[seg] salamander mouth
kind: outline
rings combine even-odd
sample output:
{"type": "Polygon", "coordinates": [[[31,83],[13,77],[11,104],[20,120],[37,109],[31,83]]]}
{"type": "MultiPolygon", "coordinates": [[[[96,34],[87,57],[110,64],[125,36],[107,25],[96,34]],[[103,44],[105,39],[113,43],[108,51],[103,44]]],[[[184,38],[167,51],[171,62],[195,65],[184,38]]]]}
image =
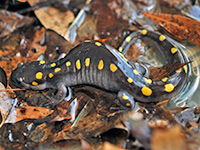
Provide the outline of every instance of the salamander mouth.
{"type": "Polygon", "coordinates": [[[22,88],[26,89],[37,90],[44,90],[46,87],[46,83],[40,84],[36,86],[34,86],[30,84],[23,82],[22,78],[20,78],[13,80],[12,78],[10,84],[12,88],[21,88],[22,90],[22,88]]]}
{"type": "Polygon", "coordinates": [[[31,89],[30,86],[30,84],[24,82],[22,77],[19,77],[19,75],[18,70],[14,70],[11,75],[10,78],[10,86],[13,88],[20,88],[31,89]]]}
{"type": "Polygon", "coordinates": [[[10,77],[10,86],[13,88],[27,89],[38,90],[44,90],[46,87],[46,82],[42,82],[44,83],[37,81],[38,85],[33,85],[30,83],[25,82],[23,79],[23,77],[21,77],[21,73],[20,70],[17,69],[13,71],[10,77]]]}
{"type": "Polygon", "coordinates": [[[14,78],[12,74],[10,80],[10,86],[13,88],[24,88],[29,89],[29,88],[28,84],[24,83],[22,79],[23,78],[14,78]]]}

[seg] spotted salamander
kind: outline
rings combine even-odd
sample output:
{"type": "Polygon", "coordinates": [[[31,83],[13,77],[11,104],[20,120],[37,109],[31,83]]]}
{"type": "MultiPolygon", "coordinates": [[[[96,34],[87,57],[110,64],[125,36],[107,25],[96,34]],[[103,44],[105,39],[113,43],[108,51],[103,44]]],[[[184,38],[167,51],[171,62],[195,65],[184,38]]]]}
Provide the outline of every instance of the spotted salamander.
{"type": "Polygon", "coordinates": [[[11,85],[21,88],[36,90],[43,90],[47,88],[53,88],[57,89],[57,93],[51,97],[54,102],[59,102],[65,98],[67,92],[67,88],[79,85],[89,85],[101,88],[111,92],[116,92],[119,104],[125,108],[132,109],[135,103],[135,100],[142,102],[157,102],[174,96],[180,91],[184,84],[186,79],[187,67],[180,68],[173,73],[159,81],[155,81],[142,75],[139,70],[132,65],[130,65],[128,61],[120,51],[122,52],[129,47],[128,44],[132,43],[132,39],[147,37],[157,42],[160,47],[163,47],[160,50],[166,58],[169,64],[172,63],[184,63],[184,57],[180,50],[168,41],[166,37],[155,32],[144,30],[140,31],[137,31],[128,36],[119,48],[119,51],[106,45],[96,41],[82,43],[74,48],[63,58],[59,60],[50,62],[45,62],[44,60],[21,64],[13,71],[10,79],[11,85]]]}

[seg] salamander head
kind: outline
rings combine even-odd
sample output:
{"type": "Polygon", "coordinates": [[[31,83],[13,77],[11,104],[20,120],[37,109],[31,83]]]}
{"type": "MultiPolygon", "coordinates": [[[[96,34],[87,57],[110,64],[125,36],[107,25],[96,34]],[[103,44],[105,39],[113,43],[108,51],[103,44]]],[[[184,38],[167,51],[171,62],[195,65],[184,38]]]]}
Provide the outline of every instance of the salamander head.
{"type": "Polygon", "coordinates": [[[40,71],[44,69],[44,65],[42,65],[39,61],[35,61],[33,62],[27,63],[23,64],[23,63],[18,64],[18,66],[12,73],[10,79],[10,85],[13,87],[18,88],[33,89],[38,90],[42,90],[46,88],[46,75],[45,75],[40,71]]]}

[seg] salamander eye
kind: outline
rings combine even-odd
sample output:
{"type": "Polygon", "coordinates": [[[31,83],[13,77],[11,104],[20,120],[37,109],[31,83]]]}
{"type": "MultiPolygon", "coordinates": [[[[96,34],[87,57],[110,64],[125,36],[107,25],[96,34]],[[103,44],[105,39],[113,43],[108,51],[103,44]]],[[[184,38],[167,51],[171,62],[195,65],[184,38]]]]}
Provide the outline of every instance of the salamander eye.
{"type": "Polygon", "coordinates": [[[21,84],[23,80],[21,79],[23,78],[17,78],[16,81],[17,84],[21,84]]]}
{"type": "Polygon", "coordinates": [[[22,61],[21,63],[19,63],[17,67],[19,67],[23,66],[23,65],[22,61]]]}

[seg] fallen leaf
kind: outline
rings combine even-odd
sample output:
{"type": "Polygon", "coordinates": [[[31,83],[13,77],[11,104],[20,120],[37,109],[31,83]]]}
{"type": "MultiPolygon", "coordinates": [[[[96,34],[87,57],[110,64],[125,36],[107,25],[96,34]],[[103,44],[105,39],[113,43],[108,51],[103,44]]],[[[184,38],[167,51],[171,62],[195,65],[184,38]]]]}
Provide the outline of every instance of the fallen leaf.
{"type": "Polygon", "coordinates": [[[74,97],[71,101],[70,103],[67,101],[63,101],[57,105],[56,105],[55,109],[56,109],[55,113],[52,114],[51,117],[53,121],[61,121],[65,119],[72,119],[72,121],[74,121],[76,117],[77,113],[78,113],[83,109],[87,102],[91,100],[92,99],[83,93],[79,92],[77,93],[75,93],[74,97]]]}
{"type": "Polygon", "coordinates": [[[116,146],[108,142],[104,142],[102,148],[102,150],[113,150],[111,149],[120,150],[124,150],[124,149],[116,146]]]}
{"type": "Polygon", "coordinates": [[[54,126],[50,126],[46,123],[44,123],[42,124],[37,126],[34,130],[29,136],[30,139],[35,142],[38,143],[42,142],[48,138],[51,133],[52,135],[51,131],[53,127],[54,126]]]}
{"type": "MultiPolygon", "coordinates": [[[[104,0],[98,1],[100,0],[94,0],[92,3],[92,10],[93,12],[96,16],[96,25],[97,31],[100,37],[100,38],[105,39],[111,38],[111,39],[116,37],[120,35],[125,26],[128,26],[128,21],[124,20],[121,16],[117,16],[117,13],[109,7],[109,3],[113,2],[111,1],[113,0],[106,1],[108,0],[104,0]]],[[[120,8],[120,5],[119,6],[120,8]]]]}
{"type": "Polygon", "coordinates": [[[16,1],[22,2],[26,2],[28,0],[18,0],[16,1]]]}
{"type": "MultiPolygon", "coordinates": [[[[74,14],[69,10],[63,11],[62,9],[62,11],[51,6],[45,6],[47,7],[43,7],[34,11],[37,17],[46,29],[51,29],[55,31],[59,34],[62,35],[66,33],[68,29],[70,23],[73,22],[74,18],[74,14]]],[[[28,0],[29,4],[32,6],[40,2],[43,2],[40,0],[28,0]]]]}
{"type": "Polygon", "coordinates": [[[45,30],[45,28],[42,28],[34,32],[32,36],[30,37],[34,39],[28,39],[21,35],[15,34],[11,35],[8,40],[4,41],[1,43],[0,56],[1,60],[0,67],[2,67],[5,71],[7,75],[8,79],[9,79],[11,72],[16,68],[18,64],[22,62],[24,63],[28,61],[28,60],[31,61],[37,60],[40,55],[43,54],[46,48],[46,46],[41,46],[40,43],[41,40],[45,30]],[[33,49],[36,49],[37,51],[38,52],[34,52],[33,49]]]}
{"type": "Polygon", "coordinates": [[[45,58],[47,58],[47,60],[57,60],[62,53],[66,53],[66,54],[73,48],[72,44],[71,44],[66,40],[65,39],[65,38],[61,36],[56,32],[50,29],[47,29],[45,32],[45,34],[42,40],[42,45],[46,45],[45,58]]]}
{"type": "Polygon", "coordinates": [[[6,123],[14,123],[24,119],[41,119],[45,117],[54,112],[53,110],[50,110],[46,108],[42,107],[37,107],[29,106],[24,103],[24,105],[18,108],[12,109],[12,110],[5,122],[6,123]]]}
{"type": "Polygon", "coordinates": [[[25,16],[23,16],[19,14],[11,12],[4,10],[0,10],[0,32],[1,30],[0,35],[0,37],[3,37],[9,34],[10,33],[11,33],[15,30],[26,25],[26,26],[31,24],[34,20],[35,19],[25,16]]]}
{"type": "Polygon", "coordinates": [[[84,150],[93,150],[92,146],[87,142],[85,140],[81,139],[81,149],[84,150]]]}
{"type": "Polygon", "coordinates": [[[182,134],[181,130],[181,126],[177,125],[169,129],[154,129],[152,133],[151,146],[153,150],[183,150],[187,150],[186,141],[185,137],[182,134]]]}
{"type": "Polygon", "coordinates": [[[69,126],[69,124],[66,124],[62,131],[61,131],[53,136],[53,142],[65,139],[82,139],[99,135],[99,134],[104,132],[110,129],[115,127],[116,125],[120,123],[119,114],[113,116],[108,118],[105,116],[100,115],[96,113],[94,113],[90,115],[83,118],[80,118],[78,123],[73,127],[69,126]]]}
{"type": "Polygon", "coordinates": [[[197,21],[183,16],[166,14],[161,14],[163,13],[158,14],[158,15],[146,12],[143,12],[144,15],[149,18],[153,21],[158,24],[174,36],[180,39],[185,40],[187,39],[188,40],[191,42],[195,43],[198,46],[200,46],[200,22],[197,21]]]}
{"type": "Polygon", "coordinates": [[[25,120],[27,121],[22,121],[12,124],[13,123],[6,124],[1,128],[0,133],[1,137],[0,144],[2,146],[6,149],[13,150],[11,149],[21,150],[28,146],[23,146],[27,144],[27,140],[29,144],[28,149],[33,149],[36,145],[35,143],[31,141],[28,137],[31,131],[32,132],[35,128],[34,120],[25,120]]]}
{"type": "Polygon", "coordinates": [[[168,110],[163,109],[165,108],[159,107],[157,106],[156,108],[155,115],[161,117],[159,118],[165,119],[169,121],[169,123],[174,125],[178,124],[174,117],[173,118],[173,114],[168,110]]]}
{"type": "Polygon", "coordinates": [[[5,91],[5,88],[1,82],[0,85],[0,90],[2,90],[1,92],[0,93],[0,109],[1,119],[2,119],[0,123],[0,129],[4,123],[5,123],[8,118],[8,115],[9,117],[11,111],[14,106],[15,102],[15,99],[10,98],[9,94],[7,92],[3,91],[4,89],[5,91]]]}

